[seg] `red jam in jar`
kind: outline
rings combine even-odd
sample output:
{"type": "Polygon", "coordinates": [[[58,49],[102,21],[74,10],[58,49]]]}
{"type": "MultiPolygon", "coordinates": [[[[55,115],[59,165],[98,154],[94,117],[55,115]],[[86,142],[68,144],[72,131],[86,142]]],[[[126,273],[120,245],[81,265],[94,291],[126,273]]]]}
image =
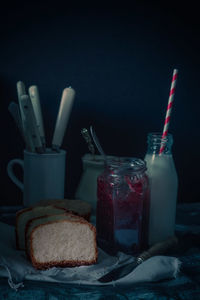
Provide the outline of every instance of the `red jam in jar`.
{"type": "Polygon", "coordinates": [[[115,254],[118,250],[129,254],[136,254],[147,246],[148,221],[149,199],[149,182],[146,173],[146,164],[143,160],[135,158],[115,158],[106,162],[105,169],[103,173],[97,178],[97,202],[96,223],[98,244],[102,249],[111,254],[115,254]]]}

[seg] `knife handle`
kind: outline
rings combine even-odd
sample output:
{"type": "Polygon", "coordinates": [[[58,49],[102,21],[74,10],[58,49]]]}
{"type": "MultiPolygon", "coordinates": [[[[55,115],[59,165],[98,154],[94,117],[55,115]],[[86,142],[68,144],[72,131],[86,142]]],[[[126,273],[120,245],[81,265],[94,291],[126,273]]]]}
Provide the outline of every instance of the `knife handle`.
{"type": "Polygon", "coordinates": [[[16,85],[17,89],[18,100],[19,99],[20,99],[21,96],[26,94],[25,84],[21,81],[18,81],[16,85]]]}
{"type": "Polygon", "coordinates": [[[19,104],[20,114],[22,122],[22,127],[24,135],[26,147],[27,150],[33,152],[35,151],[33,142],[29,132],[28,133],[27,127],[27,123],[25,119],[25,116],[24,111],[22,106],[21,97],[21,96],[26,95],[26,90],[25,85],[22,81],[18,81],[16,85],[17,89],[18,102],[19,104]]]}
{"type": "Polygon", "coordinates": [[[41,107],[39,93],[38,88],[35,84],[35,86],[30,86],[29,89],[29,94],[32,104],[36,119],[38,128],[39,130],[40,135],[43,145],[45,146],[46,143],[45,140],[44,126],[43,123],[42,112],[41,107]]]}
{"type": "Polygon", "coordinates": [[[178,239],[174,236],[173,236],[162,242],[157,243],[150,248],[149,250],[145,251],[137,257],[137,260],[138,264],[141,263],[151,257],[157,255],[166,253],[168,250],[174,247],[178,244],[178,239]]]}
{"type": "Polygon", "coordinates": [[[44,153],[44,150],[39,133],[33,108],[30,98],[28,95],[23,95],[19,98],[21,99],[21,103],[24,114],[25,115],[26,129],[29,133],[35,148],[38,153],[44,153]]]}
{"type": "Polygon", "coordinates": [[[16,85],[17,89],[17,93],[19,105],[20,111],[22,122],[22,126],[24,129],[25,114],[24,116],[23,108],[21,102],[21,96],[26,95],[26,92],[24,83],[22,81],[18,81],[16,85]]]}
{"type": "Polygon", "coordinates": [[[75,91],[73,88],[69,87],[70,88],[65,88],[63,91],[58,114],[52,142],[52,149],[60,151],[59,150],[59,149],[62,143],[64,135],[67,125],[70,115],[74,99],[75,95],[75,91]]]}
{"type": "Polygon", "coordinates": [[[14,120],[23,138],[24,138],[24,133],[23,128],[22,121],[20,113],[19,106],[17,103],[13,102],[11,102],[8,107],[8,109],[14,120]]]}

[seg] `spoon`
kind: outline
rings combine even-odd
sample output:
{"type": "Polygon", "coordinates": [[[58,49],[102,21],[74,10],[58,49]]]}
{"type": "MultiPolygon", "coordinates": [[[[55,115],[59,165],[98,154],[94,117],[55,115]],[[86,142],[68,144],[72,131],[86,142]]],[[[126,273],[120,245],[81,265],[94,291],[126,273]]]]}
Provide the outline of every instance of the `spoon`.
{"type": "Polygon", "coordinates": [[[107,161],[107,158],[105,153],[102,148],[100,143],[92,126],[90,126],[90,132],[94,142],[100,154],[102,155],[105,162],[107,161]]]}
{"type": "Polygon", "coordinates": [[[88,146],[89,151],[92,153],[93,157],[94,160],[95,158],[95,149],[93,144],[89,133],[87,129],[85,128],[84,127],[81,131],[81,133],[86,142],[88,146]]]}

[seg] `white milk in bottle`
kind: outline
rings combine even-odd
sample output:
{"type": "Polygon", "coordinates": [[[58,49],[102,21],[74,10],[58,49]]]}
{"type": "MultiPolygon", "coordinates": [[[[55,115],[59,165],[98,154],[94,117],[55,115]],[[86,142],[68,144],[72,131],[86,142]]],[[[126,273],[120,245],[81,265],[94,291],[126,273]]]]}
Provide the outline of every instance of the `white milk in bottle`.
{"type": "Polygon", "coordinates": [[[148,133],[148,149],[145,158],[147,165],[147,173],[149,177],[151,193],[150,202],[149,229],[149,245],[165,240],[169,237],[174,235],[175,224],[176,210],[177,195],[178,183],[177,175],[172,154],[171,149],[173,142],[173,138],[171,134],[169,134],[162,140],[162,134],[156,133],[148,133]],[[163,152],[159,154],[161,143],[161,139],[165,147],[163,152]]]}

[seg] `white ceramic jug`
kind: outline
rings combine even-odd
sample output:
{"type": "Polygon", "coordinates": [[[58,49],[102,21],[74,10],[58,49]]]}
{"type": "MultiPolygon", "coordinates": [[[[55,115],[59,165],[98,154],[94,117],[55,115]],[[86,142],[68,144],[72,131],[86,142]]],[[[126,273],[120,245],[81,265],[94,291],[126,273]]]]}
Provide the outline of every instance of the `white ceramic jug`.
{"type": "Polygon", "coordinates": [[[83,171],[82,175],[75,194],[76,199],[79,199],[87,202],[91,204],[92,208],[92,215],[96,215],[97,190],[97,178],[104,170],[104,158],[100,155],[94,155],[87,153],[82,157],[83,171]]]}

